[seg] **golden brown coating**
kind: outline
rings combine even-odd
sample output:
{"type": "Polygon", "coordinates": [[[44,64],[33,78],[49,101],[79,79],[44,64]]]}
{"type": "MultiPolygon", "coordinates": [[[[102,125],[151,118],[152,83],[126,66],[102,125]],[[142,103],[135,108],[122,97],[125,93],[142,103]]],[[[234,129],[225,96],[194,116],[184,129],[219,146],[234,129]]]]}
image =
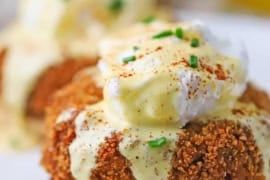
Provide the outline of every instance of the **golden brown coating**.
{"type": "Polygon", "coordinates": [[[91,80],[89,76],[81,76],[77,78],[77,80],[72,82],[56,93],[52,98],[49,103],[49,105],[46,109],[46,139],[43,151],[43,156],[41,162],[46,169],[52,176],[53,179],[72,179],[70,171],[70,161],[68,149],[69,145],[75,137],[74,119],[76,116],[77,112],[74,112],[74,115],[70,121],[55,124],[56,119],[61,112],[65,109],[70,108],[78,109],[82,109],[88,104],[92,104],[97,102],[102,99],[102,92],[101,88],[97,87],[93,80],[91,80]]]}
{"type": "Polygon", "coordinates": [[[79,59],[69,59],[58,65],[54,66],[50,68],[41,76],[33,89],[33,91],[29,97],[26,109],[26,114],[30,116],[31,117],[43,117],[45,112],[45,106],[46,108],[48,102],[48,98],[55,92],[71,81],[74,75],[75,74],[82,69],[96,64],[96,60],[94,59],[81,58],[79,59]]]}
{"type": "Polygon", "coordinates": [[[189,124],[185,129],[184,132],[180,134],[177,144],[177,151],[174,156],[172,162],[173,167],[169,179],[173,180],[182,179],[227,179],[249,179],[264,178],[262,171],[263,164],[261,156],[255,142],[251,131],[246,127],[240,127],[240,126],[228,121],[214,121],[206,124],[194,123],[189,124]]]}
{"type": "Polygon", "coordinates": [[[6,49],[2,49],[1,51],[0,49],[0,93],[2,89],[2,85],[3,73],[3,67],[2,69],[3,65],[4,62],[5,58],[5,57],[7,50],[6,49]]]}
{"type": "MultiPolygon", "coordinates": [[[[219,121],[205,124],[195,123],[189,124],[186,128],[184,132],[179,135],[179,140],[177,143],[177,150],[172,161],[172,169],[170,173],[169,179],[173,180],[182,179],[240,179],[244,177],[254,179],[264,179],[262,172],[263,163],[258,149],[256,145],[251,132],[248,128],[240,126],[228,121],[219,121]]],[[[45,150],[43,156],[42,163],[50,173],[53,179],[73,179],[70,170],[70,159],[68,151],[68,146],[75,137],[74,128],[74,118],[70,121],[57,124],[54,128],[54,138],[51,144],[54,148],[45,150]]],[[[91,171],[91,175],[90,179],[101,179],[116,180],[118,179],[131,180],[135,179],[130,170],[131,163],[119,153],[118,145],[121,140],[121,136],[113,134],[111,138],[106,138],[105,142],[100,148],[97,159],[97,167],[91,171]]]]}
{"type": "Polygon", "coordinates": [[[47,140],[43,152],[43,156],[41,162],[45,168],[51,175],[52,179],[57,180],[64,180],[73,179],[70,170],[70,160],[69,151],[68,149],[69,145],[75,137],[76,136],[75,131],[74,118],[76,117],[77,113],[78,112],[74,112],[72,119],[70,119],[70,121],[60,123],[52,127],[46,135],[47,140]]]}
{"type": "Polygon", "coordinates": [[[270,113],[270,99],[269,94],[257,88],[253,85],[250,83],[249,82],[247,88],[245,92],[240,99],[240,101],[245,102],[250,102],[255,104],[258,108],[263,109],[270,113]]]}
{"type": "Polygon", "coordinates": [[[131,164],[125,157],[121,155],[119,150],[119,146],[118,146],[121,140],[121,135],[119,134],[112,134],[112,137],[108,138],[108,137],[105,138],[105,142],[100,148],[97,159],[97,164],[96,168],[92,170],[90,179],[97,180],[120,180],[118,179],[125,180],[135,180],[130,169],[131,164]]]}
{"type": "Polygon", "coordinates": [[[49,100],[48,105],[46,109],[46,115],[45,120],[48,130],[51,128],[49,127],[54,125],[57,118],[62,111],[69,108],[73,108],[79,110],[83,109],[86,105],[90,105],[102,100],[103,96],[102,92],[102,88],[98,87],[92,79],[86,74],[86,75],[82,74],[69,84],[67,84],[64,88],[59,91],[56,92],[49,100]]]}
{"type": "MultiPolygon", "coordinates": [[[[178,149],[172,161],[172,169],[170,173],[169,179],[232,179],[241,177],[241,179],[246,177],[256,179],[265,179],[261,174],[263,164],[257,147],[255,144],[252,134],[248,128],[240,126],[228,121],[219,121],[205,124],[199,123],[192,123],[185,127],[184,133],[180,134],[177,144],[178,149]],[[219,144],[218,148],[215,144],[219,144]]],[[[51,175],[53,179],[72,179],[70,168],[70,158],[68,152],[68,147],[75,137],[74,132],[74,119],[63,123],[55,124],[55,120],[62,110],[71,106],[82,109],[92,96],[98,98],[102,99],[102,89],[96,88],[93,81],[89,78],[84,77],[82,81],[76,81],[66,87],[55,95],[51,104],[47,110],[47,116],[48,130],[47,139],[43,154],[42,163],[51,175]]],[[[119,153],[118,145],[121,140],[120,135],[115,134],[110,138],[106,138],[105,142],[101,147],[98,153],[97,162],[97,167],[91,171],[91,175],[90,179],[134,179],[129,167],[131,165],[129,161],[119,153]]]]}

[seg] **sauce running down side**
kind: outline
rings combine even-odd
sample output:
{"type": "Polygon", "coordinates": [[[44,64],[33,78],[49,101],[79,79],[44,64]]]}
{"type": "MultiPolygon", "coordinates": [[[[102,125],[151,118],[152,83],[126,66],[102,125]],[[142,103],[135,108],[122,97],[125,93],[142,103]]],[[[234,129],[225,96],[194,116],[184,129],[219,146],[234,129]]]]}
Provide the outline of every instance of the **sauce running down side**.
{"type": "MultiPolygon", "coordinates": [[[[237,99],[242,95],[246,85],[246,54],[243,49],[238,47],[239,52],[235,52],[236,48],[233,44],[218,39],[214,36],[200,23],[192,23],[168,24],[160,22],[155,22],[149,25],[139,24],[129,31],[127,30],[115,37],[109,38],[101,44],[101,60],[98,65],[100,69],[102,82],[104,87],[103,92],[104,98],[100,103],[86,107],[75,120],[75,127],[76,137],[69,147],[72,175],[77,179],[88,179],[91,175],[92,170],[96,168],[98,152],[106,138],[110,138],[113,134],[120,134],[119,151],[131,164],[130,168],[134,177],[138,179],[167,179],[169,175],[173,153],[177,151],[176,142],[188,123],[226,120],[249,128],[253,133],[255,142],[260,151],[263,163],[263,174],[266,178],[270,178],[269,161],[270,157],[269,148],[270,128],[269,115],[256,109],[253,105],[241,104],[237,103],[237,99]],[[154,148],[149,144],[153,141],[161,141],[158,148],[154,148]],[[235,113],[235,109],[240,109],[243,113],[235,113]]],[[[65,120],[61,119],[58,123],[65,120]]]]}
{"type": "MultiPolygon", "coordinates": [[[[176,126],[171,128],[162,126],[154,127],[142,127],[142,126],[126,128],[121,127],[110,124],[106,117],[101,109],[104,104],[100,103],[86,108],[86,111],[81,112],[77,117],[75,121],[76,131],[76,137],[69,148],[71,159],[71,172],[76,179],[88,179],[91,175],[91,170],[96,168],[96,158],[100,147],[105,141],[105,137],[111,137],[113,133],[120,133],[122,139],[119,145],[119,151],[131,164],[131,169],[133,176],[137,179],[150,179],[148,178],[164,179],[168,179],[168,174],[171,169],[172,154],[177,150],[175,145],[182,130],[176,126]],[[167,137],[167,144],[159,148],[150,148],[147,142],[162,137],[167,137]]],[[[264,163],[263,170],[264,176],[270,178],[270,168],[268,163],[270,159],[270,154],[268,150],[270,138],[270,117],[264,113],[260,113],[253,105],[237,104],[233,110],[229,109],[226,111],[203,118],[200,118],[195,121],[203,122],[225,120],[231,121],[242,126],[250,128],[253,133],[255,141],[260,151],[264,163]],[[241,109],[241,113],[234,113],[236,109],[241,109]]]]}

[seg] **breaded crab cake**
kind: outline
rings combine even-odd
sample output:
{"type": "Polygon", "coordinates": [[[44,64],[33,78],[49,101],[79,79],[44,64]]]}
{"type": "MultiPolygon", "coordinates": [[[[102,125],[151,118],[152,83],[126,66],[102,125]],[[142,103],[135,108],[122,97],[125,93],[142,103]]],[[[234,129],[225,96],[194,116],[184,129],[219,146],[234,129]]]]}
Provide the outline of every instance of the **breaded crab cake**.
{"type": "MultiPolygon", "coordinates": [[[[268,101],[262,106],[260,99],[253,100],[251,91],[258,91],[250,85],[245,93],[247,81],[246,55],[242,53],[234,55],[228,52],[236,47],[225,45],[205,29],[201,23],[185,23],[173,24],[156,22],[149,25],[138,25],[106,40],[101,45],[101,59],[98,64],[99,71],[95,75],[81,76],[86,78],[72,83],[57,93],[47,111],[47,123],[48,132],[41,162],[53,179],[123,179],[130,180],[137,179],[141,180],[156,179],[160,180],[189,179],[270,179],[270,174],[270,143],[270,116],[266,109],[268,101]]],[[[243,48],[238,51],[244,52],[243,48]]]]}
{"type": "MultiPolygon", "coordinates": [[[[262,110],[267,110],[270,105],[270,98],[254,98],[253,93],[256,93],[257,97],[263,97],[266,93],[258,89],[249,84],[244,94],[240,99],[246,103],[258,105],[264,103],[264,106],[258,106],[260,110],[251,105],[246,106],[242,104],[237,108],[232,109],[227,117],[216,122],[209,119],[206,121],[199,121],[188,124],[181,130],[176,143],[177,149],[174,150],[171,161],[171,167],[168,179],[238,179],[266,179],[263,174],[263,168],[268,161],[263,159],[262,153],[255,141],[253,132],[250,128],[250,124],[244,124],[252,119],[252,123],[257,124],[260,128],[265,128],[267,139],[265,143],[270,142],[269,135],[270,127],[269,120],[262,120],[270,117],[262,110]],[[231,115],[235,118],[235,122],[226,118],[231,115]],[[218,143],[219,147],[214,146],[218,143]]],[[[75,121],[78,116],[86,105],[94,104],[102,100],[102,90],[88,73],[81,73],[77,78],[64,88],[58,91],[51,100],[46,112],[46,143],[43,150],[43,155],[41,163],[50,174],[53,179],[74,179],[71,170],[71,165],[69,147],[76,137],[75,121]],[[59,114],[64,111],[61,117],[66,119],[61,122],[57,122],[59,114]]],[[[123,156],[119,150],[119,144],[123,139],[123,133],[112,133],[111,137],[105,137],[103,144],[99,148],[96,160],[96,168],[89,171],[91,175],[90,179],[135,179],[130,168],[132,163],[123,156]]],[[[257,137],[258,139],[263,137],[257,137]]]]}
{"type": "MultiPolygon", "coordinates": [[[[269,161],[270,156],[267,149],[270,139],[270,116],[261,110],[259,110],[252,105],[240,104],[234,108],[220,116],[207,119],[200,119],[188,124],[177,132],[175,141],[176,146],[165,151],[164,157],[169,166],[167,179],[249,179],[267,179],[269,172],[269,161]]],[[[75,139],[81,137],[80,129],[92,131],[92,136],[96,137],[93,133],[102,134],[102,130],[95,130],[95,123],[104,123],[101,119],[94,119],[95,113],[88,110],[80,111],[82,106],[101,100],[100,91],[100,89],[95,89],[93,82],[90,78],[87,84],[85,80],[78,84],[75,82],[58,93],[62,95],[54,98],[54,102],[51,106],[47,118],[48,127],[47,140],[43,153],[42,164],[50,174],[53,179],[75,179],[72,174],[71,163],[70,144],[74,143],[75,139]],[[57,109],[55,115],[52,109],[61,108],[78,107],[78,110],[68,110],[61,115],[62,121],[56,122],[56,114],[61,111],[57,109]],[[83,89],[88,86],[87,95],[77,89],[83,89]],[[81,102],[90,98],[96,100],[85,102],[81,102]],[[80,127],[76,126],[76,121],[80,121],[80,127]],[[66,106],[66,104],[73,104],[73,106],[66,106]],[[80,99],[83,94],[86,98],[80,99]],[[84,121],[79,120],[84,116],[84,121]],[[72,98],[69,97],[71,92],[72,98]]],[[[94,168],[90,169],[86,172],[83,171],[84,161],[92,157],[84,157],[90,154],[86,154],[81,160],[82,165],[80,173],[85,173],[89,175],[89,179],[136,179],[134,173],[139,172],[143,175],[152,168],[144,167],[140,171],[133,166],[140,166],[139,159],[149,157],[149,152],[157,150],[148,145],[146,140],[144,151],[133,151],[134,158],[123,155],[123,149],[119,149],[126,136],[124,130],[119,132],[112,131],[108,136],[104,137],[101,144],[94,153],[95,158],[94,163],[94,168]]],[[[157,179],[163,174],[159,165],[154,163],[149,160],[149,163],[153,166],[157,179]]],[[[142,148],[138,139],[132,141],[129,146],[130,150],[134,148],[142,148]]],[[[83,155],[83,149],[87,147],[77,145],[77,151],[83,155]]],[[[85,146],[92,144],[92,138],[84,140],[85,146]]]]}

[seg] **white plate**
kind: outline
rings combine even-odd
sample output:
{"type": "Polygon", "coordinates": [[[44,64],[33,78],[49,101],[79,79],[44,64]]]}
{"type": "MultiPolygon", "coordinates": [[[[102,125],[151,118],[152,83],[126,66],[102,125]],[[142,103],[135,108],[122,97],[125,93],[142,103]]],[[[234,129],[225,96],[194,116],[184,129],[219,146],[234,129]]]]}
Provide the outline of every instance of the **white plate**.
{"type": "MultiPolygon", "coordinates": [[[[250,61],[250,77],[259,85],[270,91],[270,24],[269,20],[250,17],[245,16],[225,15],[198,14],[194,12],[181,12],[180,15],[184,19],[198,19],[202,20],[208,24],[213,31],[224,36],[228,36],[232,37],[241,38],[245,43],[249,53],[250,61]]],[[[0,175],[0,179],[11,180],[21,179],[34,180],[39,180],[48,179],[48,175],[40,168],[39,163],[40,155],[39,150],[33,150],[31,151],[14,155],[0,155],[0,167],[1,171],[0,175]]]]}

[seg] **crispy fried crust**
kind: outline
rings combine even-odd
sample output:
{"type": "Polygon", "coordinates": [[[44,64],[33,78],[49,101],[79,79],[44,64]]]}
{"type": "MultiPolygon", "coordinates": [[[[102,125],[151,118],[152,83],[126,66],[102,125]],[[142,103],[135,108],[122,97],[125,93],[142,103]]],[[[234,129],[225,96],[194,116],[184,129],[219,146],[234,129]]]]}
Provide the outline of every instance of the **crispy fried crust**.
{"type": "Polygon", "coordinates": [[[45,116],[46,129],[49,130],[51,126],[54,126],[56,120],[59,115],[62,111],[66,109],[71,108],[79,110],[83,109],[86,105],[90,105],[95,103],[99,101],[103,98],[102,90],[101,88],[96,86],[95,82],[87,75],[81,75],[75,80],[69,84],[59,91],[56,92],[49,100],[48,105],[46,109],[46,118],[45,116]]]}
{"type": "Polygon", "coordinates": [[[60,123],[56,125],[48,132],[47,137],[47,141],[45,147],[43,151],[43,156],[41,162],[49,173],[51,174],[53,180],[64,180],[73,179],[72,175],[70,171],[70,160],[69,151],[68,149],[69,145],[75,137],[76,136],[75,131],[74,119],[76,116],[78,112],[74,112],[73,116],[69,121],[60,123]]]}
{"type": "MultiPolygon", "coordinates": [[[[173,158],[172,163],[172,168],[170,174],[169,179],[234,179],[244,179],[265,179],[261,174],[263,164],[257,147],[254,141],[253,136],[249,129],[232,123],[227,121],[219,121],[205,124],[199,123],[193,123],[188,125],[183,133],[179,134],[179,140],[177,144],[178,149],[173,158]],[[219,147],[215,146],[219,143],[219,147]]],[[[74,131],[74,119],[63,123],[55,124],[56,118],[62,110],[72,105],[79,108],[83,108],[87,99],[95,94],[101,99],[102,94],[101,89],[95,88],[95,84],[89,79],[84,79],[84,81],[74,82],[61,91],[55,96],[53,101],[47,111],[47,115],[48,131],[50,132],[47,136],[47,142],[44,149],[42,163],[51,175],[53,179],[72,179],[70,168],[70,158],[68,152],[68,147],[75,137],[75,135],[71,135],[74,131]],[[89,90],[80,90],[82,86],[89,90]],[[64,141],[60,137],[65,137],[64,141]]],[[[92,170],[90,179],[135,179],[131,173],[130,168],[130,162],[118,152],[118,145],[121,140],[120,134],[115,134],[110,138],[106,138],[105,144],[102,145],[98,153],[97,162],[97,167],[92,170]]]]}
{"type": "Polygon", "coordinates": [[[183,134],[180,134],[177,146],[178,149],[174,156],[172,163],[173,167],[169,178],[170,180],[185,179],[246,179],[265,178],[261,175],[262,171],[263,163],[258,149],[255,143],[252,133],[248,128],[240,126],[228,121],[215,121],[206,124],[194,123],[191,124],[186,127],[183,134]]]}
{"type": "Polygon", "coordinates": [[[90,179],[95,180],[101,180],[99,179],[108,180],[135,180],[130,169],[131,164],[125,157],[120,154],[118,146],[121,140],[121,135],[119,134],[112,134],[112,137],[108,138],[108,137],[105,138],[105,142],[100,148],[97,159],[97,164],[96,168],[92,170],[90,179]]]}
{"type": "Polygon", "coordinates": [[[75,137],[75,133],[74,120],[77,113],[76,111],[74,115],[71,120],[57,124],[55,124],[56,119],[63,110],[68,108],[81,109],[86,105],[96,103],[102,99],[102,90],[96,86],[94,82],[87,76],[81,76],[75,81],[65,87],[60,91],[55,94],[51,100],[47,109],[46,110],[46,140],[43,151],[43,156],[41,162],[48,172],[52,175],[52,179],[60,180],[73,179],[70,172],[70,161],[68,149],[69,145],[75,137]]]}
{"type": "Polygon", "coordinates": [[[45,107],[47,106],[48,101],[48,97],[49,97],[55,92],[71,81],[74,75],[75,74],[82,69],[92,65],[96,64],[96,60],[94,59],[90,59],[82,58],[80,59],[69,59],[58,65],[54,66],[50,68],[41,76],[33,89],[33,91],[29,97],[26,109],[26,114],[31,117],[34,117],[38,119],[44,116],[45,111],[45,107]]]}
{"type": "Polygon", "coordinates": [[[3,49],[4,50],[0,50],[0,93],[2,91],[2,87],[3,73],[3,66],[5,58],[5,57],[7,50],[3,49]]]}
{"type": "MultiPolygon", "coordinates": [[[[184,132],[180,134],[177,144],[178,149],[173,158],[172,163],[172,169],[168,179],[172,180],[185,179],[240,179],[244,178],[259,179],[265,179],[262,173],[263,163],[258,149],[254,141],[253,136],[249,129],[232,123],[227,121],[220,121],[206,124],[193,123],[188,126],[184,132]]],[[[70,170],[70,159],[68,151],[68,146],[75,137],[74,130],[74,118],[73,120],[58,124],[54,128],[54,140],[51,146],[55,147],[44,152],[42,163],[51,174],[53,179],[73,179],[70,170]]],[[[110,138],[106,138],[105,142],[101,147],[98,153],[97,162],[97,167],[91,171],[91,179],[98,180],[96,179],[115,180],[120,179],[127,180],[131,180],[135,179],[131,172],[130,168],[131,164],[127,159],[120,154],[118,147],[121,137],[115,134],[110,138]]]]}
{"type": "Polygon", "coordinates": [[[255,104],[258,108],[263,109],[269,112],[270,114],[270,99],[269,95],[265,92],[257,88],[253,85],[250,83],[249,83],[245,92],[240,99],[240,101],[248,103],[250,102],[255,104]]]}

